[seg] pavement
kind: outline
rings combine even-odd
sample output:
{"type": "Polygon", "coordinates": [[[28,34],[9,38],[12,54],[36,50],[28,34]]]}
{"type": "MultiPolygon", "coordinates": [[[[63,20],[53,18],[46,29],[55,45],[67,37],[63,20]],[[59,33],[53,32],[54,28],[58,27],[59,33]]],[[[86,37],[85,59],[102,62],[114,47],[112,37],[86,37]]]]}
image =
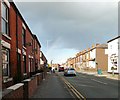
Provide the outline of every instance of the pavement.
{"type": "Polygon", "coordinates": [[[92,75],[100,77],[104,77],[115,80],[120,80],[119,75],[117,74],[113,75],[105,71],[102,72],[102,74],[98,74],[97,72],[83,71],[79,71],[78,73],[84,73],[82,74],[92,75]]]}
{"type": "Polygon", "coordinates": [[[56,73],[48,73],[46,79],[42,81],[42,82],[38,87],[38,88],[34,94],[31,98],[32,99],[39,98],[37,99],[42,98],[40,99],[45,98],[53,98],[51,99],[56,98],[65,98],[63,99],[67,98],[72,99],[74,98],[70,92],[65,84],[56,73]]]}

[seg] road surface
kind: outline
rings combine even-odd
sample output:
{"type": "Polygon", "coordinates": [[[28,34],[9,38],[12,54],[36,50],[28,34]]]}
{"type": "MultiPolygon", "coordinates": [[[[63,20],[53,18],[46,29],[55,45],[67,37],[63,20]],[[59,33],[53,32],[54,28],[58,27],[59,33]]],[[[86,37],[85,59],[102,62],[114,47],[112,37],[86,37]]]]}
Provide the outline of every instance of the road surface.
{"type": "Polygon", "coordinates": [[[110,99],[118,98],[118,81],[116,80],[108,79],[104,77],[98,77],[93,75],[89,75],[80,73],[77,73],[77,76],[69,77],[70,76],[65,77],[62,72],[57,74],[61,75],[60,76],[64,78],[76,88],[85,98],[112,98],[110,99]]]}

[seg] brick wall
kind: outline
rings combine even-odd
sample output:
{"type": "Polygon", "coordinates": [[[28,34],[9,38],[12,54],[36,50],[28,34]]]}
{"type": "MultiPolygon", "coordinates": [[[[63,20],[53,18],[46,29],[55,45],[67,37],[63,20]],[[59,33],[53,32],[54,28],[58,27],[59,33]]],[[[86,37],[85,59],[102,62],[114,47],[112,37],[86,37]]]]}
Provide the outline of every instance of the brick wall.
{"type": "Polygon", "coordinates": [[[22,49],[22,18],[21,20],[20,16],[18,16],[18,38],[19,36],[18,41],[18,47],[21,51],[22,49]]]}
{"type": "Polygon", "coordinates": [[[37,85],[41,85],[40,84],[42,80],[42,73],[38,73],[37,75],[36,73],[37,79],[37,85]]]}
{"type": "Polygon", "coordinates": [[[37,77],[35,76],[36,77],[32,77],[31,80],[28,85],[29,85],[29,91],[28,89],[29,93],[29,98],[33,95],[37,88],[37,77]]]}
{"type": "Polygon", "coordinates": [[[22,52],[22,19],[19,17],[21,16],[17,16],[18,21],[17,19],[18,24],[17,22],[18,26],[18,29],[17,27],[18,31],[18,35],[17,33],[18,39],[18,49],[21,50],[21,55],[19,52],[21,59],[20,65],[21,63],[21,67],[20,70],[21,68],[21,73],[18,74],[21,74],[21,81],[23,79],[22,75],[23,77],[23,66],[22,68],[23,64],[22,55],[23,57],[22,52]]]}
{"type": "Polygon", "coordinates": [[[29,98],[33,95],[37,88],[37,76],[35,76],[29,79],[27,79],[23,81],[24,85],[24,98],[29,98]]]}
{"type": "Polygon", "coordinates": [[[16,84],[10,87],[3,91],[3,96],[2,100],[6,100],[11,99],[11,100],[22,99],[23,97],[23,84],[21,83],[17,84],[16,84]]]}
{"type": "Polygon", "coordinates": [[[31,32],[27,29],[26,32],[26,39],[27,47],[26,45],[27,51],[27,70],[28,68],[27,72],[29,75],[30,77],[30,72],[33,72],[33,68],[31,67],[34,67],[33,62],[34,64],[33,60],[34,60],[33,56],[34,58],[33,47],[33,37],[31,32]],[[31,64],[30,62],[31,60],[31,64]]]}
{"type": "Polygon", "coordinates": [[[10,57],[10,63],[11,75],[12,77],[16,77],[15,76],[17,72],[17,66],[16,68],[17,64],[17,60],[16,47],[16,13],[13,7],[11,5],[9,12],[9,16],[10,20],[9,21],[10,29],[11,43],[10,57]]]}
{"type": "Polygon", "coordinates": [[[8,88],[9,87],[13,85],[14,84],[13,80],[6,82],[2,85],[2,89],[8,88]]]}
{"type": "Polygon", "coordinates": [[[38,44],[38,39],[36,35],[34,35],[34,48],[37,50],[34,52],[35,62],[35,66],[38,70],[40,66],[40,49],[41,47],[39,42],[38,44]]]}
{"type": "Polygon", "coordinates": [[[96,53],[97,56],[96,59],[98,63],[98,68],[102,69],[102,71],[107,71],[108,69],[108,56],[109,55],[105,54],[105,49],[101,48],[98,48],[96,51],[97,55],[96,53]]]}
{"type": "MultiPolygon", "coordinates": [[[[43,73],[39,73],[30,78],[23,81],[23,83],[19,83],[11,86],[6,89],[4,89],[2,93],[3,93],[2,96],[3,94],[2,100],[8,100],[8,99],[12,100],[21,99],[19,100],[24,99],[25,99],[25,100],[33,96],[36,90],[37,90],[38,84],[39,86],[42,81],[43,77],[43,73]]],[[[46,73],[44,73],[45,75],[46,77],[46,73]]]]}

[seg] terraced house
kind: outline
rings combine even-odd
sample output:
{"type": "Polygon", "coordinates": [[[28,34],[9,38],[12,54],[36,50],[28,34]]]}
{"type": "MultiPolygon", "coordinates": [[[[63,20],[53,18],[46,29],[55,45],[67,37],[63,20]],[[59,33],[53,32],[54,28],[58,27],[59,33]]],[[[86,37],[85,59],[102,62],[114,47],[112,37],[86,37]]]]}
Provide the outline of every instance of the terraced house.
{"type": "Polygon", "coordinates": [[[114,70],[115,73],[120,73],[120,67],[119,69],[120,61],[119,56],[120,42],[119,43],[120,39],[120,36],[118,36],[112,39],[107,42],[108,44],[108,72],[110,73],[114,70]]]}
{"type": "Polygon", "coordinates": [[[108,48],[107,44],[95,44],[97,45],[93,45],[92,47],[85,50],[79,52],[79,54],[78,52],[74,58],[69,58],[67,61],[68,65],[70,66],[72,64],[74,68],[78,71],[83,71],[81,70],[86,71],[95,71],[99,69],[104,70],[102,71],[107,71],[108,67],[108,57],[107,59],[108,55],[108,48]]]}
{"type": "Polygon", "coordinates": [[[68,59],[67,59],[66,63],[66,67],[71,67],[75,68],[75,58],[70,58],[68,59]]]}
{"type": "Polygon", "coordinates": [[[104,71],[107,71],[108,65],[108,61],[107,56],[108,58],[108,52],[107,51],[108,47],[107,44],[96,44],[95,46],[93,45],[91,49],[90,47],[86,53],[87,53],[86,65],[87,69],[92,70],[96,69],[96,70],[100,69],[104,71]]]}
{"type": "Polygon", "coordinates": [[[47,60],[43,52],[41,50],[40,53],[40,70],[43,71],[45,65],[47,68],[47,60]]]}
{"type": "Polygon", "coordinates": [[[2,61],[3,83],[3,88],[6,88],[16,83],[20,82],[25,79],[28,78],[37,72],[40,67],[40,50],[41,46],[38,39],[36,35],[32,34],[31,30],[30,29],[23,18],[19,11],[14,3],[15,2],[8,2],[7,0],[4,0],[0,1],[0,31],[2,34],[2,38],[1,42],[2,46],[2,61]]]}
{"type": "Polygon", "coordinates": [[[86,58],[85,60],[84,60],[86,64],[85,65],[87,66],[82,69],[84,70],[89,70],[94,71],[100,69],[104,71],[107,71],[107,64],[108,66],[107,61],[108,61],[107,58],[108,54],[107,56],[107,45],[105,44],[95,44],[97,45],[93,45],[92,48],[88,48],[88,51],[87,49],[85,53],[86,55],[85,59],[86,58]]]}

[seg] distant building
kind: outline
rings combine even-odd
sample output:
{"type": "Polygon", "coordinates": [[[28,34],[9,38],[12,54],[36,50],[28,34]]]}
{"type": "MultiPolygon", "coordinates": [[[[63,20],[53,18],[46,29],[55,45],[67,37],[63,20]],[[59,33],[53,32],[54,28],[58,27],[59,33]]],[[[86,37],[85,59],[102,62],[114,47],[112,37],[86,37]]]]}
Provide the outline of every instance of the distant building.
{"type": "Polygon", "coordinates": [[[75,71],[83,71],[81,70],[85,71],[83,70],[90,71],[98,71],[96,70],[101,69],[103,71],[107,71],[108,65],[108,48],[107,44],[95,44],[97,45],[93,45],[92,47],[82,51],[76,54],[77,55],[73,58],[69,58],[66,63],[67,63],[67,66],[71,66],[77,70],[75,71]]]}
{"type": "Polygon", "coordinates": [[[42,70],[46,67],[48,67],[47,63],[48,65],[47,61],[48,62],[45,56],[41,50],[40,53],[40,65],[39,70],[42,70]]]}
{"type": "Polygon", "coordinates": [[[120,73],[119,67],[118,67],[120,60],[119,58],[118,60],[119,56],[118,58],[119,53],[120,52],[118,52],[120,48],[120,43],[119,45],[120,41],[119,43],[120,39],[120,36],[116,37],[112,39],[107,42],[108,44],[108,72],[112,72],[112,68],[113,68],[115,73],[120,73]]]}
{"type": "Polygon", "coordinates": [[[71,68],[69,67],[74,68],[75,68],[75,59],[77,58],[74,57],[72,58],[67,59],[66,66],[66,68],[71,68]]]}
{"type": "Polygon", "coordinates": [[[108,49],[107,44],[95,44],[97,45],[93,45],[92,48],[88,48],[87,50],[84,50],[80,52],[80,69],[83,70],[89,70],[94,71],[98,69],[100,69],[104,71],[107,71],[107,56],[108,58],[107,51],[107,47],[108,49]]]}
{"type": "Polygon", "coordinates": [[[82,53],[77,53],[75,58],[74,56],[74,64],[73,64],[75,69],[78,71],[80,70],[80,54],[82,53]]]}
{"type": "Polygon", "coordinates": [[[60,64],[54,64],[56,63],[52,64],[52,68],[56,70],[59,70],[60,64]]]}
{"type": "Polygon", "coordinates": [[[89,49],[88,53],[89,51],[89,56],[88,54],[89,57],[87,59],[88,62],[87,67],[97,69],[95,70],[101,69],[103,71],[107,71],[108,67],[107,68],[108,64],[107,61],[108,63],[108,54],[107,50],[108,52],[108,48],[107,44],[96,44],[94,47],[93,45],[91,49],[89,49]]]}

